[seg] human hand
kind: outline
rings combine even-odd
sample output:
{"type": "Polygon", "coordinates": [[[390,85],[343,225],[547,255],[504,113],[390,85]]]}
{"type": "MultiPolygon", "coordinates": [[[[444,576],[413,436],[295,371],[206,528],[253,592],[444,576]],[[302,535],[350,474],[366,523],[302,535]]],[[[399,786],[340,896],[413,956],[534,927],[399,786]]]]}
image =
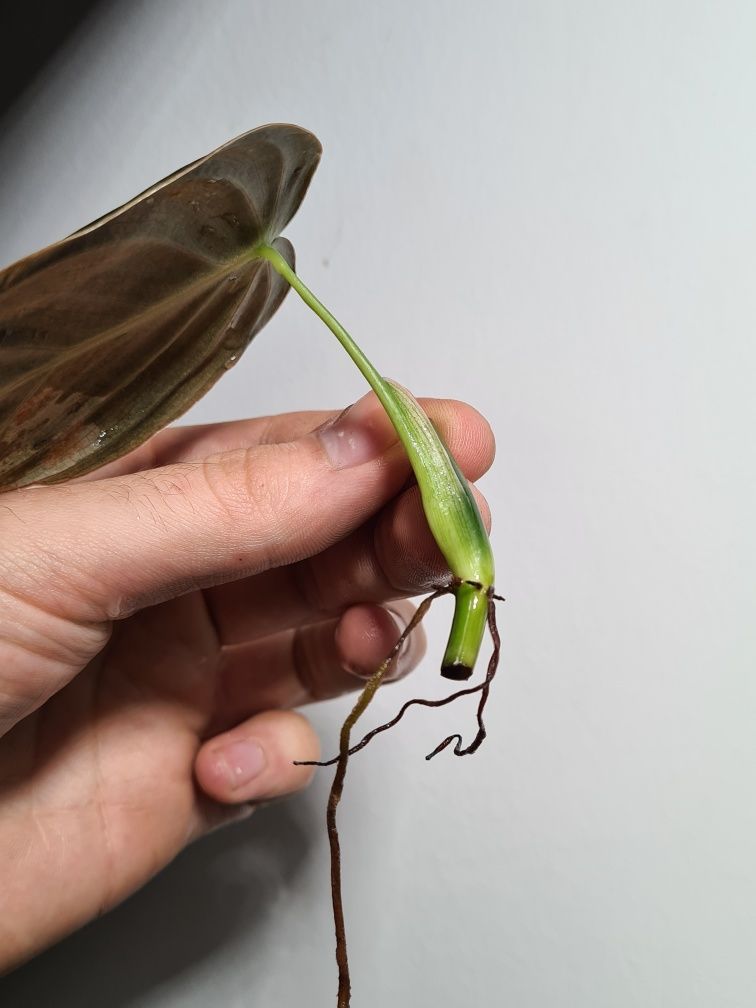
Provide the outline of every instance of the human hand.
{"type": "MultiPolygon", "coordinates": [[[[387,603],[405,624],[413,610],[403,599],[439,582],[445,569],[422,515],[417,487],[405,489],[410,465],[372,392],[343,415],[311,412],[226,424],[165,430],[140,449],[88,478],[65,485],[23,489],[0,495],[0,870],[4,910],[0,920],[0,970],[8,969],[122,900],[204,832],[306,785],[312,772],[292,760],[318,758],[318,742],[308,722],[290,708],[357,689],[389,651],[399,633],[387,603]]],[[[482,476],[493,459],[493,436],[480,414],[458,402],[422,401],[468,478],[482,476]]],[[[398,675],[417,665],[424,649],[422,634],[414,633],[399,663],[398,675]]]]}

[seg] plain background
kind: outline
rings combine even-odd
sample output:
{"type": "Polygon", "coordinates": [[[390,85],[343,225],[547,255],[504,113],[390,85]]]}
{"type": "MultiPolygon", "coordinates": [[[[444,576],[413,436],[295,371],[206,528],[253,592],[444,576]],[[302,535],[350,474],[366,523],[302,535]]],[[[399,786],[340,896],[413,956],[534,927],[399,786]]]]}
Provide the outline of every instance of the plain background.
{"type": "MultiPolygon", "coordinates": [[[[499,442],[496,468],[481,484],[492,505],[504,644],[485,746],[470,760],[422,758],[448,730],[473,730],[473,706],[416,714],[353,762],[341,816],[355,1008],[506,1005],[520,1008],[746,1008],[756,1002],[756,706],[754,400],[756,297],[756,9],[751,2],[538,0],[474,3],[393,0],[92,2],[82,4],[15,80],[18,92],[5,103],[0,140],[0,259],[4,264],[64,235],[236,134],[268,121],[295,121],[319,134],[326,151],[306,201],[290,229],[302,275],[350,327],[381,370],[421,393],[467,398],[489,416],[499,442]]],[[[323,810],[330,774],[323,772],[309,792],[198,844],[126,904],[0,983],[0,999],[7,1005],[142,1008],[332,1005],[336,1000],[323,810]]],[[[310,407],[342,407],[362,394],[362,381],[326,331],[291,297],[237,367],[193,410],[190,419],[206,421],[310,407]]],[[[391,714],[406,695],[441,693],[437,670],[449,612],[440,608],[430,622],[430,654],[413,682],[382,695],[373,719],[391,714]]],[[[329,750],[347,705],[342,700],[311,712],[329,750]]],[[[28,7],[26,45],[43,27],[44,16],[28,7]]]]}

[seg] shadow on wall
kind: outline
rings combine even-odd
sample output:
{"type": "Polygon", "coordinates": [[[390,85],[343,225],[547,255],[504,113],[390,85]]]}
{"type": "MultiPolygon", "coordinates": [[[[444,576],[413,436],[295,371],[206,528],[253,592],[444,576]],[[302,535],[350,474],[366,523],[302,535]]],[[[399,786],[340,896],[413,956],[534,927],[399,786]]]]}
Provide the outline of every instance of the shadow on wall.
{"type": "Polygon", "coordinates": [[[281,892],[296,884],[297,875],[306,862],[313,833],[312,824],[305,828],[306,807],[295,799],[262,810],[243,823],[220,830],[184,852],[152,882],[120,906],[0,981],[0,1004],[23,1008],[41,1008],[48,1005],[71,1006],[78,1008],[126,1008],[139,1002],[146,992],[187,971],[228,942],[241,940],[253,950],[256,932],[267,927],[267,917],[281,892]]]}
{"type": "Polygon", "coordinates": [[[0,63],[0,120],[4,116],[57,52],[83,23],[87,17],[111,0],[65,0],[65,2],[45,4],[42,12],[36,5],[20,4],[6,4],[2,16],[2,36],[10,45],[10,51],[0,63]]]}

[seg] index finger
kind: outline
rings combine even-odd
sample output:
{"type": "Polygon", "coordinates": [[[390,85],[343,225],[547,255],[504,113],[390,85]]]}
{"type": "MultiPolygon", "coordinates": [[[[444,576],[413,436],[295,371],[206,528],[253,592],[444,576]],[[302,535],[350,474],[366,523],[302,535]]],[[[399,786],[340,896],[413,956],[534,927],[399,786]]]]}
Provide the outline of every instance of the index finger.
{"type": "Polygon", "coordinates": [[[209,424],[169,427],[155,435],[142,445],[126,455],[71,482],[84,482],[132,474],[176,463],[199,461],[212,455],[257,445],[283,443],[297,439],[339,415],[339,409],[295,412],[209,424]]]}

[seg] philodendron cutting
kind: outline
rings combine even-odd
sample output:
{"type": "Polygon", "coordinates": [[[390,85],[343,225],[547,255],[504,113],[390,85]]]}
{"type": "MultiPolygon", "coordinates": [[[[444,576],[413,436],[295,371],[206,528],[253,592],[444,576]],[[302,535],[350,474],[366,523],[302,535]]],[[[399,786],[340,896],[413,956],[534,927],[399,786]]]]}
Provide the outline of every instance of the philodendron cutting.
{"type": "Polygon", "coordinates": [[[466,748],[459,734],[444,739],[428,759],[453,743],[457,756],[476,751],[485,736],[482,715],[498,660],[499,643],[494,614],[494,566],[489,541],[471,490],[428,418],[407,390],[382,378],[346,331],[295,274],[293,246],[279,234],[297,210],[320,158],[321,148],[313,134],[290,125],[270,125],[245,134],[149,188],[138,197],[58,243],[0,272],[0,490],[63,480],[86,473],[126,453],[186,410],[231,366],[280,305],[290,285],[329,327],[375,391],[405,448],[417,480],[429,526],[452,575],[423,602],[390,653],[367,684],[342,728],[338,756],[327,762],[337,765],[327,811],[339,979],[338,1006],[350,1004],[350,982],[341,894],[339,839],[335,821],[349,756],[399,720],[412,705],[440,706],[466,694],[480,693],[477,734],[466,748]],[[484,679],[439,701],[411,700],[389,721],[352,746],[351,733],[398,654],[434,598],[449,592],[455,596],[454,617],[440,673],[453,681],[471,677],[487,624],[494,647],[484,679]]]}

